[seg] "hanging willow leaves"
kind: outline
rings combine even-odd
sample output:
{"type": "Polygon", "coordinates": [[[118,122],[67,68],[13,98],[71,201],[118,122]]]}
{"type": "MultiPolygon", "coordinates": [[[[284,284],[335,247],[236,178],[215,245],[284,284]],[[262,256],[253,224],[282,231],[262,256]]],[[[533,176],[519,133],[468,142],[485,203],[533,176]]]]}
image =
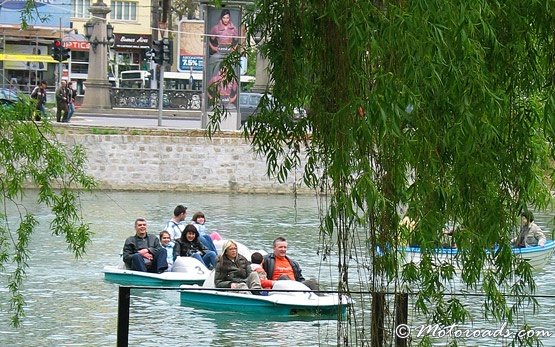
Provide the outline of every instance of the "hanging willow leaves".
{"type": "Polygon", "coordinates": [[[57,141],[54,129],[47,119],[40,122],[31,121],[31,115],[35,107],[34,102],[21,94],[19,103],[12,106],[1,106],[0,111],[0,177],[2,212],[0,212],[0,270],[7,275],[4,284],[10,293],[10,311],[12,315],[11,325],[19,326],[24,315],[25,301],[21,291],[32,254],[29,250],[29,244],[39,223],[34,214],[35,206],[44,206],[52,211],[53,217],[49,225],[53,235],[65,237],[69,250],[79,257],[85,253],[85,248],[91,239],[89,227],[83,220],[80,209],[80,191],[91,191],[96,184],[93,178],[85,173],[86,156],[82,146],[68,147],[57,141]],[[38,192],[36,201],[31,207],[22,202],[28,187],[35,187],[38,192]]]}
{"type": "MultiPolygon", "coordinates": [[[[373,293],[393,290],[417,292],[413,307],[425,315],[425,321],[449,324],[468,322],[469,314],[459,297],[452,296],[456,275],[466,290],[485,293],[485,316],[511,323],[536,288],[529,265],[513,256],[510,246],[519,211],[528,207],[543,209],[551,202],[549,182],[554,182],[554,85],[554,1],[446,1],[434,0],[400,1],[293,0],[283,1],[257,0],[246,14],[247,42],[261,35],[260,52],[268,59],[273,103],[248,120],[243,131],[257,153],[267,158],[269,174],[283,180],[289,171],[304,164],[305,181],[327,200],[320,231],[339,255],[340,290],[362,289],[373,293]],[[448,223],[456,228],[454,238],[462,271],[457,276],[452,266],[439,265],[435,253],[448,223]],[[419,265],[403,265],[396,249],[407,244],[419,244],[424,256],[419,265]],[[348,269],[364,262],[371,267],[367,278],[352,278],[348,269]],[[307,118],[292,120],[292,110],[298,106],[307,109],[307,118]],[[411,221],[409,229],[399,225],[405,216],[411,221]],[[514,301],[504,298],[514,293],[514,301]]],[[[342,324],[361,326],[367,329],[339,328],[338,344],[369,344],[370,323],[362,312],[371,308],[368,297],[359,296],[356,307],[342,324]]],[[[418,341],[424,345],[434,342],[429,337],[418,341]]],[[[396,338],[391,328],[385,337],[396,338]]]]}

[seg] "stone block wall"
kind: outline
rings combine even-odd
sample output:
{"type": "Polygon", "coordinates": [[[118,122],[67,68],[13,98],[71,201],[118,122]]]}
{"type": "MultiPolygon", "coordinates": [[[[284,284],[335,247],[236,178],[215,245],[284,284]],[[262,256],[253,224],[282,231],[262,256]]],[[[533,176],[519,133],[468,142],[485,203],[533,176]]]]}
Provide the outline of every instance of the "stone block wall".
{"type": "Polygon", "coordinates": [[[67,127],[59,131],[58,140],[69,146],[80,144],[85,148],[88,159],[86,171],[98,181],[101,189],[128,190],[163,190],[252,193],[293,193],[296,188],[297,193],[304,194],[311,192],[302,184],[302,171],[298,168],[284,185],[266,176],[266,167],[265,158],[256,155],[251,149],[250,144],[237,132],[224,132],[210,139],[200,130],[170,130],[134,129],[108,130],[92,132],[83,127],[67,127]]]}

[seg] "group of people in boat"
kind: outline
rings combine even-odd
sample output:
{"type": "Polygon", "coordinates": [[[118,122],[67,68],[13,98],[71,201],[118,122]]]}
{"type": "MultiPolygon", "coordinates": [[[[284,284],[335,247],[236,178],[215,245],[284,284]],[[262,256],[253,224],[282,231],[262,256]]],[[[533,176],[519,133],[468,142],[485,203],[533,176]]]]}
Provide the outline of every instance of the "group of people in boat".
{"type": "Polygon", "coordinates": [[[255,251],[249,260],[238,252],[238,243],[233,240],[228,240],[224,243],[219,256],[213,239],[206,231],[205,224],[205,215],[201,212],[196,212],[190,222],[186,222],[187,207],[179,204],[174,210],[174,215],[158,235],[148,234],[147,229],[147,221],[143,218],[136,218],[135,223],[135,235],[128,237],[125,241],[123,249],[123,260],[129,269],[137,271],[160,273],[171,270],[173,264],[178,257],[193,257],[205,264],[209,270],[214,270],[214,285],[218,288],[229,288],[247,291],[256,294],[263,294],[265,289],[271,289],[277,280],[292,280],[305,283],[311,289],[318,290],[318,282],[312,279],[306,280],[303,276],[299,263],[287,256],[287,240],[282,237],[276,238],[273,243],[273,252],[265,255],[255,251]]]}
{"type": "MultiPolygon", "coordinates": [[[[520,213],[521,221],[521,227],[518,236],[512,239],[511,242],[513,246],[517,248],[538,246],[543,247],[546,242],[546,237],[539,226],[534,221],[534,216],[532,212],[528,210],[525,210],[520,213]]],[[[457,248],[453,237],[457,228],[453,225],[446,225],[443,230],[441,241],[443,248],[457,248]]],[[[406,216],[399,224],[411,231],[415,228],[415,222],[406,216]]],[[[411,245],[416,247],[419,245],[411,245]]]]}

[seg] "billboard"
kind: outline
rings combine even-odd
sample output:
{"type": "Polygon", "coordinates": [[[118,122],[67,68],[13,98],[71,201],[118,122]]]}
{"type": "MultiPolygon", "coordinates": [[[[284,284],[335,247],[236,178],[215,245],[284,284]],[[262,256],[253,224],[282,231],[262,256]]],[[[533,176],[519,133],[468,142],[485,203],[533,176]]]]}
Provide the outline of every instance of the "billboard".
{"type": "Polygon", "coordinates": [[[4,69],[16,70],[47,71],[47,61],[54,61],[48,54],[48,46],[29,44],[25,45],[10,44],[6,43],[5,48],[5,54],[21,57],[21,59],[29,59],[29,61],[19,60],[21,61],[9,60],[4,61],[4,69]],[[44,60],[40,58],[44,56],[44,60]],[[28,58],[24,57],[28,56],[28,58]]]}
{"type": "MultiPolygon", "coordinates": [[[[207,63],[205,67],[205,81],[209,81],[204,86],[208,109],[214,109],[218,94],[220,106],[228,110],[238,110],[239,86],[237,79],[227,82],[223,82],[223,77],[226,73],[225,69],[221,66],[221,62],[228,54],[237,49],[241,39],[241,11],[237,8],[223,8],[207,7],[207,17],[205,53],[207,57],[207,63]]],[[[240,64],[234,67],[236,77],[240,75],[240,64]]]]}
{"type": "Polygon", "coordinates": [[[181,72],[203,71],[204,63],[203,65],[204,47],[203,39],[204,33],[204,21],[196,20],[181,20],[179,24],[178,38],[178,63],[177,70],[181,72]]]}
{"type": "MultiPolygon", "coordinates": [[[[36,6],[32,17],[27,19],[27,24],[29,25],[41,27],[58,27],[69,28],[70,26],[70,19],[72,15],[72,2],[68,0],[36,0],[32,3],[36,6]]],[[[21,25],[21,10],[25,7],[27,0],[7,0],[0,2],[0,23],[7,24],[21,25]]]]}

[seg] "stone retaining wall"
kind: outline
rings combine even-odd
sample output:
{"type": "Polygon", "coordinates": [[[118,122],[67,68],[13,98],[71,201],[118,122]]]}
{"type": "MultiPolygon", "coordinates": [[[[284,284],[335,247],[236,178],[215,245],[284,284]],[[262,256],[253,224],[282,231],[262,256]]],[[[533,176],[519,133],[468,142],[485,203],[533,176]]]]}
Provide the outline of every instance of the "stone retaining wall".
{"type": "Polygon", "coordinates": [[[114,128],[99,130],[76,126],[58,128],[58,139],[67,145],[81,144],[85,147],[88,159],[86,171],[98,181],[101,189],[128,190],[164,190],[253,193],[291,193],[295,191],[305,194],[312,192],[303,185],[299,185],[302,181],[302,172],[297,170],[284,185],[267,177],[265,159],[254,154],[246,140],[237,132],[223,132],[209,140],[203,131],[195,130],[164,130],[125,128],[114,128]]]}

